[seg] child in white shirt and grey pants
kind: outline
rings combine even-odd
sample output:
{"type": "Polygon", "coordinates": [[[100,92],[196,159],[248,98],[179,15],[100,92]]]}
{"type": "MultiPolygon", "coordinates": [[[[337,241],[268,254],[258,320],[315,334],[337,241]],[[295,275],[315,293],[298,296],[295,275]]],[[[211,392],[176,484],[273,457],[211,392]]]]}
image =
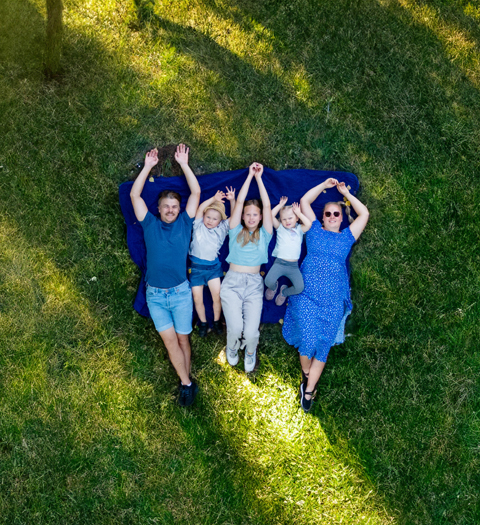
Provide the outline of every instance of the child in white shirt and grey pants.
{"type": "Polygon", "coordinates": [[[275,302],[278,306],[282,306],[288,296],[299,294],[303,291],[304,287],[303,279],[298,264],[304,234],[311,228],[312,222],[304,215],[300,212],[300,206],[296,203],[290,206],[285,206],[288,197],[282,197],[279,204],[272,211],[273,224],[276,230],[277,234],[276,246],[272,254],[276,259],[265,279],[265,284],[267,287],[265,294],[266,300],[272,300],[277,292],[278,284],[278,279],[282,276],[287,277],[291,282],[293,286],[282,285],[275,302]],[[275,217],[280,210],[280,221],[275,217]],[[298,224],[299,218],[303,224],[298,224]]]}

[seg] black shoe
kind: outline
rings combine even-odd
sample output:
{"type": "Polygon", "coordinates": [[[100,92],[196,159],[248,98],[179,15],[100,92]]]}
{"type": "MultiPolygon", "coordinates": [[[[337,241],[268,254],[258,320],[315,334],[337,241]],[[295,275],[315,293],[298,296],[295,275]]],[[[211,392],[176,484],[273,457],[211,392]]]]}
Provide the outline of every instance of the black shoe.
{"type": "MultiPolygon", "coordinates": [[[[302,379],[300,387],[300,389],[303,384],[303,390],[305,391],[307,387],[308,381],[308,375],[306,375],[303,370],[301,370],[302,374],[302,379]]],[[[317,382],[314,387],[313,390],[312,398],[316,396],[317,390],[318,382],[317,382]]],[[[301,392],[300,394],[300,398],[302,396],[301,392]]]]}
{"type": "Polygon", "coordinates": [[[199,337],[206,337],[209,331],[209,327],[208,322],[199,322],[198,325],[199,329],[198,333],[199,337]]]}
{"type": "Polygon", "coordinates": [[[305,389],[303,381],[300,386],[300,402],[301,406],[305,413],[309,412],[311,408],[313,400],[314,394],[313,392],[306,392],[305,389]],[[311,395],[310,399],[306,399],[305,395],[311,395]]]}
{"type": "Polygon", "coordinates": [[[218,321],[214,321],[213,325],[213,329],[214,333],[218,335],[222,335],[224,332],[223,325],[219,319],[218,321]]]}
{"type": "Polygon", "coordinates": [[[181,385],[180,384],[179,403],[180,406],[188,406],[192,405],[194,401],[199,389],[197,384],[192,381],[191,386],[181,385]]]}

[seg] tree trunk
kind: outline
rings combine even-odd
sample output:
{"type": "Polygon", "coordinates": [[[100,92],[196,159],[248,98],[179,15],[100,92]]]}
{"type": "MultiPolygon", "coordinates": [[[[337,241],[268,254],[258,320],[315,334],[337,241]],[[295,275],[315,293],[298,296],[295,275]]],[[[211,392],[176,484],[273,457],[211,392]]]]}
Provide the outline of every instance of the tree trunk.
{"type": "Polygon", "coordinates": [[[49,79],[57,78],[61,71],[60,64],[62,41],[63,23],[62,19],[63,11],[63,5],[62,0],[46,0],[47,10],[46,52],[45,59],[45,74],[48,80],[49,79]]]}

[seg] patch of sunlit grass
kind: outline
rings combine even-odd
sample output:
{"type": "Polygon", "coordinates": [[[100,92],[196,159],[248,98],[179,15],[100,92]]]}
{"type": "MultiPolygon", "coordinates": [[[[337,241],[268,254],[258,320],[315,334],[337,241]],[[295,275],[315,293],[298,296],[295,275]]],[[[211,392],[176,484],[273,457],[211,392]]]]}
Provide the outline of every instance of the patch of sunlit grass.
{"type": "MultiPolygon", "coordinates": [[[[439,40],[443,45],[446,54],[457,67],[460,67],[474,85],[480,87],[480,61],[477,50],[478,46],[474,37],[467,28],[463,27],[453,18],[443,16],[441,12],[432,5],[415,3],[408,0],[402,0],[400,3],[411,15],[416,22],[428,28],[439,40]]],[[[464,9],[466,15],[476,16],[478,11],[469,4],[464,9]]]]}

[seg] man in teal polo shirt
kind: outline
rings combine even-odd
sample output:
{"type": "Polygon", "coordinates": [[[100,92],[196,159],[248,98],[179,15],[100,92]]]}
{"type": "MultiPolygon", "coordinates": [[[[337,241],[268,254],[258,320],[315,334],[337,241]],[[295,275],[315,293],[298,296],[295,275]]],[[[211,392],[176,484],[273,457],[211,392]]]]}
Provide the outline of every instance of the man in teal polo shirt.
{"type": "Polygon", "coordinates": [[[158,152],[156,148],[146,154],[144,167],[132,187],[130,194],[135,214],[143,229],[147,253],[146,281],[147,285],[147,304],[154,323],[167,349],[170,360],[180,379],[179,405],[188,406],[192,404],[198,391],[198,386],[190,379],[191,353],[189,338],[192,328],[193,302],[189,283],[187,279],[187,258],[194,218],[199,204],[201,190],[198,182],[188,163],[189,150],[183,143],[176,148],[175,159],[180,165],[185,176],[191,193],[188,199],[185,211],[180,213],[181,196],[175,192],[165,191],[160,194],[158,205],[160,218],[153,215],[148,209],[141,195],[145,182],[151,170],[158,162],[158,152]]]}

